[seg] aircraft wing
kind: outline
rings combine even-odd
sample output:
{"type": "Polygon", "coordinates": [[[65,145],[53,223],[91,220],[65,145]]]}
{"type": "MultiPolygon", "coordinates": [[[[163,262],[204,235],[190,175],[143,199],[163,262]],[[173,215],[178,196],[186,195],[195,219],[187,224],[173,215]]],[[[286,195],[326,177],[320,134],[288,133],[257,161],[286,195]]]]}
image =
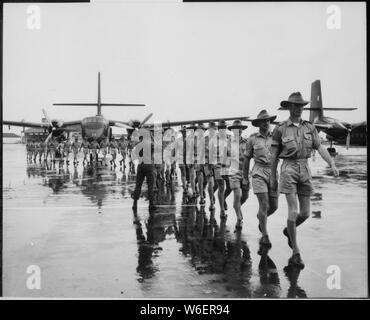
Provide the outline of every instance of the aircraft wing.
{"type": "Polygon", "coordinates": [[[45,128],[45,129],[49,128],[49,124],[47,123],[37,123],[22,121],[3,121],[3,125],[14,126],[24,127],[39,128],[45,128]]]}
{"type": "MultiPolygon", "coordinates": [[[[222,120],[223,120],[227,121],[240,119],[241,120],[246,120],[250,117],[238,117],[220,118],[200,119],[191,120],[177,121],[165,121],[161,123],[163,127],[171,127],[185,125],[196,123],[196,124],[201,123],[207,123],[212,121],[216,122],[222,120]]],[[[147,125],[143,125],[143,128],[153,128],[155,124],[145,124],[147,125]]],[[[160,123],[156,123],[156,125],[158,124],[160,123]]]]}
{"type": "Polygon", "coordinates": [[[352,128],[352,130],[359,129],[357,128],[363,127],[367,127],[367,122],[365,121],[361,122],[351,124],[352,128]]]}
{"type": "Polygon", "coordinates": [[[329,124],[321,124],[313,123],[314,126],[319,129],[329,129],[333,128],[333,125],[329,124]]]}
{"type": "Polygon", "coordinates": [[[305,107],[304,110],[319,110],[336,111],[348,111],[357,110],[357,108],[328,108],[322,107],[324,108],[314,107],[305,107]]]}
{"type": "Polygon", "coordinates": [[[111,126],[115,126],[125,128],[132,128],[131,124],[128,122],[121,121],[115,120],[109,120],[109,125],[111,126]]]}
{"type": "Polygon", "coordinates": [[[79,126],[81,126],[81,120],[76,120],[74,121],[69,121],[63,122],[62,128],[67,128],[67,129],[71,128],[75,128],[79,126]]]}

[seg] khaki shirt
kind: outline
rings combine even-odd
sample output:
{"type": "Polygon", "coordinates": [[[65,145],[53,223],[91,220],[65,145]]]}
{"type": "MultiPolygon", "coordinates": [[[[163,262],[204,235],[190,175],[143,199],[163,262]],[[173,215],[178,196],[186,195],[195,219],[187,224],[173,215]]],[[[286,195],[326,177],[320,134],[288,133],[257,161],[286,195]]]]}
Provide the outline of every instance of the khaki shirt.
{"type": "Polygon", "coordinates": [[[272,146],[278,147],[280,152],[279,154],[279,158],[286,159],[306,159],[310,157],[312,149],[318,149],[320,145],[320,140],[316,129],[313,124],[305,120],[301,120],[300,124],[296,127],[292,122],[290,118],[277,126],[276,126],[273,132],[272,137],[272,146]]]}
{"type": "Polygon", "coordinates": [[[90,144],[89,148],[95,152],[99,149],[100,149],[100,146],[98,142],[96,141],[92,141],[90,144]]]}
{"type": "Polygon", "coordinates": [[[232,152],[231,150],[230,161],[229,173],[230,175],[237,174],[238,172],[242,172],[244,168],[243,164],[246,156],[247,142],[248,141],[240,137],[239,142],[232,138],[231,144],[232,152]],[[239,146],[239,154],[237,158],[236,154],[236,151],[239,146]]]}
{"type": "Polygon", "coordinates": [[[259,132],[253,134],[249,137],[247,141],[246,152],[246,158],[253,158],[255,163],[266,165],[271,165],[271,153],[272,133],[268,132],[266,137],[259,132]]]}

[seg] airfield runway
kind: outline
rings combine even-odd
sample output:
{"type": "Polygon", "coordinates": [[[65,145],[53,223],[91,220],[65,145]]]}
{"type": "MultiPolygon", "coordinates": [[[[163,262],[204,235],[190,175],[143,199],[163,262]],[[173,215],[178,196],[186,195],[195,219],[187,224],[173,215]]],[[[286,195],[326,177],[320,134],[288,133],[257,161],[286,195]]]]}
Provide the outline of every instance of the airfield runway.
{"type": "Polygon", "coordinates": [[[153,217],[149,215],[144,182],[143,198],[139,201],[137,214],[133,213],[131,194],[135,184],[135,179],[122,173],[118,166],[114,172],[108,168],[84,170],[81,164],[75,169],[72,164],[60,171],[37,164],[27,165],[25,145],[3,144],[3,295],[9,297],[101,297],[124,298],[293,298],[366,297],[368,292],[367,251],[367,149],[354,147],[349,150],[339,147],[336,162],[340,172],[340,178],[334,178],[323,160],[317,154],[311,162],[314,179],[315,193],[312,197],[311,218],[298,229],[298,241],[306,267],[300,272],[286,268],[291,252],[281,231],[286,224],[287,208],[284,194],[279,197],[279,209],[269,218],[268,225],[273,248],[267,254],[258,255],[257,200],[253,192],[243,207],[244,225],[241,232],[233,232],[236,220],[232,207],[232,194],[228,199],[227,223],[221,223],[217,204],[214,216],[208,210],[208,197],[206,207],[182,205],[181,183],[174,185],[172,189],[164,187],[160,196],[161,205],[153,217]],[[31,265],[39,266],[41,274],[41,289],[27,289],[27,268],[31,265]],[[336,286],[330,285],[333,270],[340,271],[336,275],[336,286]]]}

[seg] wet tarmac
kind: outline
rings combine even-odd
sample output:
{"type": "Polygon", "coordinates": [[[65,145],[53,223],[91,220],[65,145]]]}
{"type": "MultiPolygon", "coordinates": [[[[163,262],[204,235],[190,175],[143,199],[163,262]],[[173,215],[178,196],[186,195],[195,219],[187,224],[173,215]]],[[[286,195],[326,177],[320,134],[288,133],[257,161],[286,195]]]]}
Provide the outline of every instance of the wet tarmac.
{"type": "Polygon", "coordinates": [[[119,168],[83,168],[81,164],[76,168],[71,165],[60,170],[38,164],[26,164],[25,145],[3,144],[3,295],[10,297],[101,297],[124,298],[301,298],[366,297],[368,292],[367,255],[367,148],[353,148],[349,150],[339,147],[336,162],[340,172],[340,178],[334,178],[324,161],[317,154],[311,162],[314,179],[315,193],[312,197],[311,218],[298,229],[298,241],[306,267],[301,271],[286,267],[291,252],[281,231],[286,224],[287,208],[284,194],[279,197],[279,209],[269,218],[268,225],[272,247],[271,251],[259,252],[257,218],[258,201],[252,192],[243,207],[244,223],[242,231],[235,232],[236,217],[232,207],[232,194],[228,199],[228,220],[220,220],[218,203],[215,211],[210,212],[208,198],[205,206],[183,205],[181,182],[162,187],[159,194],[161,206],[153,215],[149,215],[144,182],[143,197],[139,200],[137,212],[133,212],[131,195],[135,184],[135,177],[123,173],[119,168]],[[41,269],[41,289],[27,289],[27,267],[35,264],[41,269]],[[330,266],[338,266],[340,289],[330,286],[330,266]]]}

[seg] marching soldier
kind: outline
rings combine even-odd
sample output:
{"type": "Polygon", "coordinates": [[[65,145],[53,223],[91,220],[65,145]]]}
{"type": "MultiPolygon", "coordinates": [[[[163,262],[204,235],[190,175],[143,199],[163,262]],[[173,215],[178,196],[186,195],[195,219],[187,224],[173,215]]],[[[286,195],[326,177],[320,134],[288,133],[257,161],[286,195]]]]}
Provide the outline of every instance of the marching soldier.
{"type": "Polygon", "coordinates": [[[252,125],[259,128],[259,132],[252,134],[247,141],[246,155],[245,168],[246,172],[249,172],[250,161],[253,157],[254,163],[252,171],[252,185],[254,192],[258,198],[259,206],[257,217],[259,220],[259,228],[262,234],[260,241],[260,244],[270,248],[271,246],[267,230],[267,217],[276,211],[278,204],[278,195],[276,190],[270,190],[271,170],[271,152],[272,134],[270,130],[270,123],[276,119],[276,116],[270,116],[266,110],[262,110],[258,115],[256,119],[252,120],[252,125]]]}
{"type": "Polygon", "coordinates": [[[83,160],[83,164],[85,164],[85,161],[88,162],[88,157],[90,146],[89,142],[87,140],[83,140],[83,142],[82,142],[79,150],[80,152],[82,148],[83,150],[84,157],[83,160]]]}
{"type": "Polygon", "coordinates": [[[227,209],[226,198],[231,192],[228,174],[227,176],[226,171],[226,160],[228,147],[227,128],[226,121],[220,120],[217,126],[218,130],[218,138],[217,146],[218,144],[217,153],[217,163],[214,167],[214,174],[216,183],[218,190],[218,197],[220,208],[220,218],[224,220],[227,216],[225,212],[227,209]],[[222,146],[221,144],[222,139],[224,144],[222,146]]]}
{"type": "Polygon", "coordinates": [[[125,163],[127,151],[127,143],[124,136],[122,134],[122,137],[120,141],[118,143],[118,147],[120,155],[121,153],[122,159],[120,161],[120,166],[124,165],[123,166],[123,170],[124,172],[126,167],[125,163]]]}
{"type": "Polygon", "coordinates": [[[308,164],[308,159],[311,155],[312,148],[318,150],[319,154],[330,166],[335,176],[340,175],[333,160],[325,148],[321,145],[317,130],[312,123],[304,120],[301,117],[304,107],[310,102],[304,100],[300,92],[295,92],[290,95],[288,99],[279,104],[290,112],[290,117],[275,128],[272,137],[272,148],[271,167],[272,173],[270,189],[274,191],[277,191],[277,166],[278,158],[283,159],[280,173],[279,192],[285,194],[288,206],[288,213],[287,226],[283,231],[284,235],[288,238],[288,243],[292,250],[292,256],[289,260],[289,264],[300,268],[304,268],[304,264],[301,258],[296,237],[296,227],[303,223],[309,217],[310,211],[310,197],[313,190],[311,173],[308,164]]]}
{"type": "Polygon", "coordinates": [[[69,139],[67,139],[64,143],[64,152],[66,159],[66,165],[69,165],[69,155],[71,151],[71,143],[69,139]]]}
{"type": "Polygon", "coordinates": [[[40,144],[40,149],[39,156],[40,154],[39,161],[41,164],[41,159],[43,155],[44,157],[44,161],[46,161],[47,154],[46,153],[46,145],[45,141],[41,141],[40,144]]]}
{"type": "Polygon", "coordinates": [[[50,152],[50,157],[52,162],[55,163],[55,157],[56,149],[57,145],[54,139],[52,138],[51,138],[48,143],[48,148],[50,152]]]}
{"type": "Polygon", "coordinates": [[[80,147],[80,143],[78,142],[78,138],[76,137],[74,141],[73,143],[72,141],[72,146],[71,144],[74,160],[74,165],[78,164],[78,159],[77,161],[78,154],[80,147]]]}
{"type": "Polygon", "coordinates": [[[208,193],[210,200],[210,205],[209,209],[214,211],[215,205],[214,187],[215,185],[215,164],[217,164],[217,126],[215,122],[211,121],[209,124],[206,134],[205,141],[205,156],[206,162],[204,166],[204,170],[206,182],[206,187],[208,186],[207,191],[208,189],[208,193]]]}
{"type": "MultiPolygon", "coordinates": [[[[238,131],[237,136],[232,137],[231,146],[232,150],[237,150],[236,148],[239,148],[239,154],[238,158],[233,157],[233,151],[231,153],[231,161],[229,169],[229,178],[230,186],[234,194],[234,199],[233,206],[236,213],[237,218],[236,229],[241,229],[243,222],[243,217],[241,209],[241,205],[248,199],[249,189],[248,172],[245,171],[245,165],[244,165],[246,149],[246,140],[242,138],[242,133],[248,126],[242,124],[240,119],[234,121],[232,125],[227,128],[230,130],[237,129],[238,131]]],[[[234,130],[234,134],[236,133],[234,130]]]]}
{"type": "MultiPolygon", "coordinates": [[[[135,147],[132,152],[135,152],[139,161],[137,168],[136,182],[135,189],[132,195],[134,201],[133,206],[133,210],[137,210],[137,202],[140,197],[142,185],[146,177],[148,187],[149,209],[151,211],[156,209],[156,206],[154,204],[154,194],[153,190],[154,186],[154,166],[153,162],[154,150],[154,138],[148,129],[146,137],[140,136],[136,144],[143,143],[141,149],[135,145],[135,147]]],[[[132,135],[131,139],[136,139],[132,135]]]]}
{"type": "Polygon", "coordinates": [[[100,146],[98,142],[95,140],[94,140],[89,144],[90,154],[90,163],[92,164],[93,162],[98,163],[98,154],[100,150],[100,146]]]}
{"type": "Polygon", "coordinates": [[[106,166],[107,166],[106,161],[106,157],[108,152],[108,148],[109,144],[107,140],[105,139],[101,141],[100,146],[100,150],[102,151],[103,157],[103,161],[105,165],[106,166]]]}
{"type": "Polygon", "coordinates": [[[186,168],[186,126],[182,126],[181,130],[180,131],[181,136],[177,137],[176,142],[176,147],[177,159],[179,163],[179,166],[181,177],[183,191],[183,195],[186,195],[187,191],[188,176],[186,168]]]}
{"type": "Polygon", "coordinates": [[[116,167],[116,163],[115,162],[117,155],[118,145],[114,138],[112,138],[112,140],[109,145],[109,149],[112,156],[112,160],[110,162],[112,166],[113,163],[114,167],[116,167]]]}

